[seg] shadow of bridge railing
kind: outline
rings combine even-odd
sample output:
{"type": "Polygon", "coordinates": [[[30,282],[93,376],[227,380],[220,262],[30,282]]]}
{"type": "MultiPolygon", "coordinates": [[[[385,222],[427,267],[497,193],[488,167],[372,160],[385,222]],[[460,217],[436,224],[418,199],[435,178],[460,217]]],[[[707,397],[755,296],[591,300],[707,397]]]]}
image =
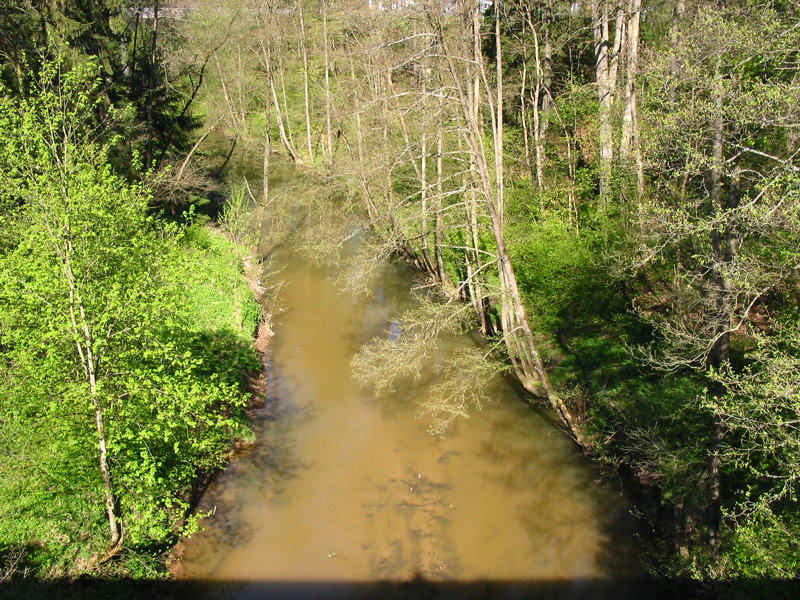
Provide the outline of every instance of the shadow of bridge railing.
{"type": "Polygon", "coordinates": [[[206,581],[110,580],[91,579],[42,581],[28,579],[0,584],[0,598],[7,600],[175,600],[481,600],[638,600],[707,599],[742,600],[746,599],[793,600],[800,598],[800,580],[747,580],[729,581],[712,585],[689,580],[665,580],[641,578],[627,580],[507,581],[440,582],[418,578],[410,581],[394,582],[289,581],[206,581]]]}

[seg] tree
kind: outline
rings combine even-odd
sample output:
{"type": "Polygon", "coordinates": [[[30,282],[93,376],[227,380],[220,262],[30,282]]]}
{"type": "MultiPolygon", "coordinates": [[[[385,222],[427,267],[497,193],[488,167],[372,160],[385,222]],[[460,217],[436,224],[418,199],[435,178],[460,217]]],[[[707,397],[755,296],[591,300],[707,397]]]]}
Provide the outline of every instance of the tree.
{"type": "Polygon", "coordinates": [[[741,490],[735,502],[725,505],[724,521],[732,531],[732,542],[729,554],[737,571],[748,577],[783,579],[794,577],[800,560],[797,544],[797,507],[800,484],[800,397],[797,386],[800,376],[800,329],[792,316],[772,335],[759,334],[747,368],[738,373],[732,372],[714,374],[728,391],[716,407],[728,432],[728,438],[721,451],[724,460],[748,475],[748,486],[741,490]]]}
{"type": "MultiPolygon", "coordinates": [[[[474,175],[477,191],[482,199],[490,219],[491,229],[496,250],[496,262],[500,289],[497,300],[499,304],[504,341],[516,373],[528,391],[546,398],[564,426],[582,444],[583,437],[575,417],[555,389],[545,368],[522,300],[516,274],[506,244],[503,226],[502,164],[496,163],[496,180],[492,180],[488,158],[483,141],[483,136],[476,109],[477,92],[470,103],[462,74],[456,63],[460,57],[451,53],[441,13],[432,12],[431,19],[460,106],[470,157],[475,169],[474,175]]],[[[493,123],[492,129],[496,147],[502,153],[501,130],[498,115],[493,112],[495,107],[486,89],[493,123]]],[[[474,36],[479,36],[478,13],[479,9],[477,4],[469,8],[474,36]]],[[[473,67],[479,73],[484,84],[488,88],[482,57],[478,56],[473,67]]]]}
{"type": "Polygon", "coordinates": [[[598,140],[601,196],[607,195],[611,180],[611,171],[613,155],[613,134],[612,111],[617,95],[617,79],[620,55],[624,38],[625,17],[621,2],[617,1],[613,3],[609,0],[595,0],[591,3],[592,19],[592,28],[594,37],[595,75],[599,105],[599,127],[598,140]],[[610,23],[613,9],[614,16],[614,28],[612,37],[610,23]]]}
{"type": "Polygon", "coordinates": [[[172,261],[182,237],[177,227],[167,227],[148,214],[149,193],[139,185],[130,185],[112,172],[102,129],[94,122],[99,70],[94,62],[67,70],[62,59],[45,62],[30,94],[16,98],[0,96],[0,204],[3,208],[3,232],[0,244],[0,366],[4,420],[0,442],[9,452],[0,468],[5,473],[31,474],[31,478],[5,477],[0,492],[14,519],[0,522],[0,545],[17,535],[29,544],[69,544],[70,537],[89,538],[93,565],[119,552],[125,542],[142,546],[170,534],[187,505],[186,494],[199,469],[217,465],[235,430],[236,407],[243,403],[238,381],[209,371],[205,352],[224,355],[219,342],[192,330],[183,316],[185,267],[172,261]],[[23,444],[21,453],[13,450],[12,436],[50,426],[48,438],[33,436],[44,448],[23,444]],[[64,488],[72,511],[59,511],[43,502],[55,492],[64,488]],[[52,532],[66,513],[72,534],[52,539],[52,532]],[[96,541],[97,517],[105,519],[105,545],[96,541]],[[38,490],[32,495],[14,496],[21,486],[38,490]],[[28,532],[15,530],[15,521],[30,525],[28,532]]]}
{"type": "Polygon", "coordinates": [[[786,235],[798,226],[791,207],[795,193],[797,141],[790,131],[798,116],[797,64],[793,57],[798,44],[796,10],[761,1],[723,7],[703,5],[684,15],[673,30],[672,50],[652,49],[647,59],[647,123],[651,132],[644,157],[653,179],[653,196],[644,209],[646,232],[639,265],[650,264],[662,294],[658,304],[640,305],[640,312],[657,327],[665,342],[649,357],[651,364],[674,371],[690,368],[707,376],[708,396],[701,406],[708,420],[707,443],[707,474],[696,497],[712,555],[717,558],[721,549],[720,516],[723,503],[723,442],[727,428],[722,404],[727,392],[725,382],[734,373],[732,344],[748,330],[755,304],[797,272],[796,248],[786,244],[786,235]],[[671,270],[655,268],[656,261],[666,261],[671,270]]]}

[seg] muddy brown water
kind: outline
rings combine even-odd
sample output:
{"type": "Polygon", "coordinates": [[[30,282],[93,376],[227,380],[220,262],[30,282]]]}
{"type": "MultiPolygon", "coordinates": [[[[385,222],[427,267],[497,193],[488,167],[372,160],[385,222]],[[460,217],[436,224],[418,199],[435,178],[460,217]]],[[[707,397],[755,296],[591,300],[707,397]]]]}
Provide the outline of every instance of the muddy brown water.
{"type": "MultiPolygon", "coordinates": [[[[563,435],[503,378],[492,383],[492,402],[454,426],[444,439],[428,435],[428,420],[417,416],[418,404],[435,377],[429,370],[420,381],[401,381],[392,397],[376,398],[351,377],[349,362],[359,346],[374,337],[392,335],[394,318],[413,304],[410,272],[398,265],[386,269],[371,299],[359,299],[337,291],[327,272],[296,256],[284,255],[284,312],[277,317],[276,332],[268,361],[272,393],[267,407],[256,416],[257,445],[216,478],[202,499],[201,508],[214,513],[185,547],[180,572],[186,598],[640,598],[647,595],[630,506],[613,485],[597,483],[598,473],[563,435]]],[[[475,339],[465,336],[443,341],[434,360],[475,339]]]]}

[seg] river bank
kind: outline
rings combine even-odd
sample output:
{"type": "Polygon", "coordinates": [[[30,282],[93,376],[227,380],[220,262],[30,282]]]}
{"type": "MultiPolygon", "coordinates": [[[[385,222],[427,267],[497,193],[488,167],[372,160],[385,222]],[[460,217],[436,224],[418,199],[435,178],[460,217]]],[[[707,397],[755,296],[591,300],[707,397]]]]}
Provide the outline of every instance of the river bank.
{"type": "MultiPolygon", "coordinates": [[[[242,409],[247,416],[247,429],[253,426],[252,416],[255,412],[263,410],[268,400],[270,384],[268,370],[270,344],[275,332],[271,328],[272,314],[267,305],[268,298],[267,287],[261,284],[267,277],[262,264],[252,258],[252,250],[241,245],[231,236],[215,226],[206,228],[210,236],[226,240],[224,245],[236,259],[236,263],[226,262],[229,272],[237,262],[238,285],[232,275],[230,282],[234,291],[230,299],[233,303],[231,315],[240,315],[244,312],[253,312],[243,308],[255,302],[259,309],[257,321],[250,318],[249,322],[253,327],[249,342],[258,359],[258,369],[253,364],[241,370],[242,391],[247,399],[242,409]],[[242,298],[242,283],[251,292],[251,299],[242,298]]],[[[232,461],[255,445],[258,440],[251,432],[237,437],[225,452],[223,462],[215,470],[202,473],[195,482],[187,498],[190,506],[185,518],[178,528],[182,529],[188,521],[206,516],[199,511],[200,502],[213,479],[225,470],[232,461]]],[[[163,563],[166,573],[173,579],[181,574],[180,561],[187,541],[195,530],[186,535],[181,536],[166,554],[163,563]]]]}

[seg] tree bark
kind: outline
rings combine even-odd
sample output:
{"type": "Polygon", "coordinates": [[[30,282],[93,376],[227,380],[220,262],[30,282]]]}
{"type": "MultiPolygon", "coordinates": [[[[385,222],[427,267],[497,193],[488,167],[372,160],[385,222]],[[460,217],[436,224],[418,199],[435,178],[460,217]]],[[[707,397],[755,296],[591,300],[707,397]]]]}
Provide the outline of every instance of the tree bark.
{"type": "MultiPolygon", "coordinates": [[[[262,166],[262,183],[263,205],[266,206],[269,200],[269,186],[270,164],[271,142],[270,132],[271,122],[270,116],[271,110],[269,97],[267,95],[265,107],[265,120],[264,143],[264,150],[262,166]]],[[[260,223],[264,219],[258,219],[260,223]]]]}
{"type": "Polygon", "coordinates": [[[549,125],[549,116],[552,98],[551,94],[552,76],[552,52],[553,54],[551,26],[553,19],[553,8],[549,1],[545,4],[544,11],[543,33],[544,41],[544,54],[541,67],[542,73],[541,85],[543,89],[543,94],[541,99],[540,120],[538,135],[538,141],[539,145],[541,176],[543,179],[543,170],[546,157],[545,146],[549,125]]]}
{"type": "MultiPolygon", "coordinates": [[[[714,342],[709,354],[708,365],[717,372],[726,372],[730,367],[730,343],[733,320],[733,283],[725,274],[727,266],[735,260],[738,249],[738,225],[735,211],[739,203],[739,175],[737,170],[731,180],[726,201],[723,197],[722,169],[724,164],[724,122],[723,115],[725,99],[719,64],[715,68],[714,80],[717,87],[714,99],[713,140],[710,199],[712,214],[720,223],[711,229],[712,268],[711,275],[716,325],[714,342]]],[[[709,544],[713,557],[719,556],[721,542],[720,534],[721,514],[721,449],[724,433],[722,421],[721,398],[726,392],[725,385],[716,381],[712,386],[712,394],[715,398],[711,442],[708,461],[708,505],[707,524],[709,532],[709,544]]]]}
{"type": "Polygon", "coordinates": [[[420,169],[421,183],[421,212],[422,260],[424,264],[424,270],[430,274],[435,275],[437,271],[430,257],[428,237],[429,233],[428,228],[428,191],[427,168],[427,136],[423,126],[421,145],[421,165],[420,169]]]}
{"type": "Polygon", "coordinates": [[[294,163],[302,163],[302,160],[289,139],[286,130],[278,98],[276,92],[274,80],[274,74],[271,69],[268,75],[269,85],[271,95],[276,114],[276,121],[278,126],[279,136],[283,145],[294,163]]]}
{"type": "MultiPolygon", "coordinates": [[[[455,64],[455,59],[450,51],[440,23],[438,32],[440,43],[459,101],[468,136],[469,152],[474,158],[481,194],[484,199],[491,222],[492,231],[497,247],[497,264],[501,287],[500,301],[501,317],[506,327],[504,338],[514,358],[515,371],[526,389],[532,393],[545,396],[565,427],[582,447],[586,443],[573,415],[552,385],[536,345],[521,297],[515,273],[506,248],[501,219],[496,209],[489,168],[481,141],[478,123],[468,103],[461,77],[455,64]]],[[[473,22],[477,17],[478,7],[476,3],[473,9],[473,22]]]]}
{"type": "Polygon", "coordinates": [[[303,65],[304,97],[304,110],[306,130],[307,146],[309,156],[309,160],[313,163],[314,157],[312,139],[312,133],[310,113],[309,74],[305,25],[304,16],[302,8],[302,0],[297,0],[297,4],[300,22],[300,41],[303,65]]]}
{"type": "Polygon", "coordinates": [[[624,13],[619,5],[616,9],[616,18],[614,47],[610,51],[610,30],[608,0],[594,0],[592,4],[592,25],[594,38],[595,72],[599,104],[599,117],[598,150],[599,156],[601,197],[605,197],[609,191],[612,167],[613,154],[612,111],[615,99],[618,61],[624,29],[624,13]]]}
{"type": "MultiPolygon", "coordinates": [[[[541,195],[543,188],[544,150],[540,106],[542,94],[543,81],[543,70],[540,57],[539,39],[535,27],[530,23],[534,40],[534,52],[536,73],[536,77],[534,86],[533,105],[535,155],[537,189],[541,195]]],[[[540,195],[540,202],[544,201],[540,195]]],[[[540,208],[544,209],[543,204],[540,208]]]]}
{"type": "Polygon", "coordinates": [[[635,80],[638,64],[639,29],[641,6],[641,0],[628,0],[628,19],[627,32],[624,104],[620,148],[620,156],[623,161],[630,159],[632,151],[633,132],[635,113],[635,80]]]}
{"type": "Polygon", "coordinates": [[[332,139],[332,101],[330,83],[330,69],[329,46],[328,32],[327,5],[328,0],[322,0],[323,32],[324,83],[325,99],[326,126],[325,133],[326,146],[324,154],[331,158],[333,154],[332,139]]]}
{"type": "MultiPolygon", "coordinates": [[[[278,60],[278,73],[280,78],[282,103],[284,119],[284,125],[287,137],[292,148],[296,148],[293,136],[288,99],[286,90],[285,73],[282,60],[278,60]]],[[[302,163],[302,159],[297,151],[298,161],[302,163]]]]}
{"type": "Polygon", "coordinates": [[[146,122],[147,134],[145,148],[145,169],[150,169],[154,167],[153,163],[154,159],[154,123],[153,100],[155,81],[155,68],[157,57],[157,37],[160,5],[158,0],[155,0],[153,7],[153,13],[152,38],[150,53],[147,66],[147,87],[145,100],[146,122]]]}
{"type": "Polygon", "coordinates": [[[620,146],[620,157],[623,162],[630,162],[632,158],[635,165],[637,177],[637,195],[640,200],[644,193],[644,181],[643,164],[638,135],[638,118],[636,100],[636,89],[635,82],[638,69],[638,55],[640,32],[641,0],[628,0],[628,16],[626,54],[626,77],[622,131],[620,146]]]}
{"type": "Polygon", "coordinates": [[[72,243],[67,239],[64,244],[62,255],[63,267],[69,290],[69,314],[78,352],[89,388],[91,402],[93,409],[98,448],[98,464],[104,492],[105,506],[109,528],[109,547],[111,552],[115,552],[122,539],[121,529],[117,515],[117,503],[108,458],[103,411],[98,398],[97,379],[98,358],[95,354],[93,337],[72,269],[70,257],[72,253],[72,243]]]}
{"type": "Polygon", "coordinates": [[[502,52],[502,43],[500,22],[501,18],[501,4],[498,0],[494,2],[495,14],[496,90],[496,126],[494,132],[495,170],[496,192],[496,206],[501,228],[504,220],[504,179],[503,108],[504,104],[503,91],[502,52]]]}
{"type": "Polygon", "coordinates": [[[440,283],[445,286],[452,287],[444,266],[442,250],[442,231],[443,227],[442,218],[443,182],[443,126],[441,118],[442,100],[439,95],[439,117],[437,120],[437,142],[436,153],[437,157],[436,172],[436,203],[435,240],[434,238],[437,272],[437,276],[440,283]]]}

